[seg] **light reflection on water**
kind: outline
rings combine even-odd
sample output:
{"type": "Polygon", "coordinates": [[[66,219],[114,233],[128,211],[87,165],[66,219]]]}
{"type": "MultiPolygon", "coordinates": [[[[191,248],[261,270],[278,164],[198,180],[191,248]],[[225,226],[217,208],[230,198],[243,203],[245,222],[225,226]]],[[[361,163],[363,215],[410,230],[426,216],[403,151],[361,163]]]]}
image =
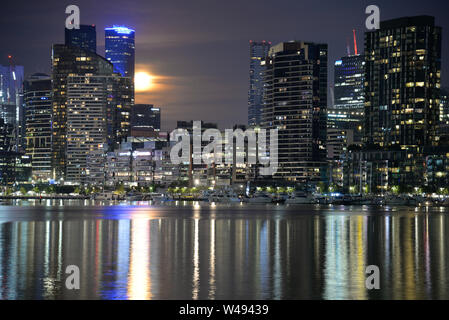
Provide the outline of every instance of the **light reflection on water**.
{"type": "Polygon", "coordinates": [[[449,299],[448,211],[439,209],[347,207],[214,205],[200,203],[165,206],[140,206],[122,205],[96,208],[88,202],[80,205],[62,206],[58,203],[45,206],[0,206],[0,299],[449,299]],[[81,273],[81,288],[78,292],[65,289],[65,267],[73,264],[79,266],[81,273]],[[379,265],[381,273],[381,290],[368,291],[365,287],[365,270],[368,265],[379,265]]]}

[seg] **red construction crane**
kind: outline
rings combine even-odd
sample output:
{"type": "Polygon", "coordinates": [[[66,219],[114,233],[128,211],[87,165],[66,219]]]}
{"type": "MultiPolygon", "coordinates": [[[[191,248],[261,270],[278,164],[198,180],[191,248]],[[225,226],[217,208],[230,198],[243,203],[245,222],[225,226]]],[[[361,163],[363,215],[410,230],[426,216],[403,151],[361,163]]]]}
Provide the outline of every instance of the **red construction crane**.
{"type": "Polygon", "coordinates": [[[355,29],[353,29],[354,45],[355,56],[356,55],[358,55],[357,44],[356,37],[356,33],[355,29]]]}

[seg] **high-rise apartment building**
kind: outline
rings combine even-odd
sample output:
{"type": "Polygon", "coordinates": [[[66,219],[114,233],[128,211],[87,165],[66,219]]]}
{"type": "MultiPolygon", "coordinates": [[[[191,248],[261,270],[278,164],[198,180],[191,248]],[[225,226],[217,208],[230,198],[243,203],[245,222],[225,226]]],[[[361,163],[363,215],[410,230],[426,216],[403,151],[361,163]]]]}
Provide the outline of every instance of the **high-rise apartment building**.
{"type": "Polygon", "coordinates": [[[96,25],[80,25],[80,29],[65,29],[65,45],[70,46],[74,46],[96,53],[96,25]]]}
{"type": "Polygon", "coordinates": [[[266,67],[262,63],[268,55],[271,43],[266,41],[258,42],[250,41],[250,65],[249,80],[248,103],[248,125],[253,127],[260,125],[263,102],[263,72],[266,67]]]}
{"type": "MultiPolygon", "coordinates": [[[[78,87],[86,89],[86,101],[93,97],[88,85],[91,79],[96,85],[100,85],[98,79],[101,79],[101,91],[105,93],[102,102],[105,114],[100,118],[104,121],[106,140],[101,143],[112,149],[130,134],[131,110],[134,103],[133,85],[130,77],[125,77],[113,72],[113,65],[104,58],[92,52],[78,47],[61,45],[53,45],[53,66],[52,79],[53,101],[52,148],[52,160],[53,178],[59,181],[66,178],[66,173],[69,174],[67,158],[68,154],[68,124],[70,115],[73,127],[74,117],[81,111],[73,106],[68,110],[69,97],[68,92],[69,85],[67,81],[70,77],[72,94],[81,92],[74,89],[78,87]],[[70,111],[74,113],[69,115],[70,111]]],[[[89,125],[93,125],[92,119],[100,119],[95,102],[92,106],[95,110],[95,117],[88,116],[91,121],[89,125]]],[[[72,181],[79,182],[79,180],[73,180],[75,175],[71,168],[70,175],[72,181]]],[[[81,98],[77,96],[71,100],[83,102],[81,98]]],[[[97,129],[103,133],[103,127],[97,129]]],[[[94,99],[99,99],[96,93],[94,99]]],[[[94,90],[100,90],[98,86],[94,90]]],[[[71,160],[72,164],[76,162],[71,160]]]]}
{"type": "Polygon", "coordinates": [[[108,77],[107,82],[108,97],[107,102],[107,127],[108,145],[110,150],[114,150],[126,137],[130,136],[132,108],[134,104],[134,100],[133,83],[131,77],[123,77],[115,73],[112,76],[108,77]]]}
{"type": "Polygon", "coordinates": [[[134,82],[135,64],[135,32],[134,30],[124,26],[115,26],[111,27],[105,28],[105,58],[112,63],[114,67],[114,72],[120,73],[124,77],[130,77],[134,82]]]}
{"type": "Polygon", "coordinates": [[[104,146],[107,142],[107,124],[106,120],[107,108],[107,76],[85,75],[81,76],[75,75],[71,75],[67,77],[67,145],[66,149],[67,153],[66,180],[73,183],[86,183],[87,176],[87,159],[89,154],[99,150],[103,150],[104,146]]]}
{"type": "Polygon", "coordinates": [[[434,18],[429,16],[415,16],[380,22],[380,29],[365,33],[365,135],[364,140],[368,146],[373,145],[384,147],[399,146],[403,149],[434,145],[438,142],[437,130],[439,118],[440,83],[441,69],[441,28],[435,25],[434,18]]]}
{"type": "Polygon", "coordinates": [[[360,182],[358,187],[362,190],[363,184],[369,185],[369,191],[382,193],[389,192],[396,186],[409,190],[426,184],[425,177],[427,168],[426,153],[440,142],[439,129],[441,62],[441,28],[435,25],[435,18],[428,16],[418,16],[414,17],[406,17],[380,22],[380,29],[365,33],[365,103],[364,150],[354,151],[351,156],[354,161],[354,168],[367,182],[360,182]]]}
{"type": "Polygon", "coordinates": [[[52,88],[50,75],[42,74],[34,74],[24,81],[24,99],[26,114],[26,154],[31,157],[32,165],[32,175],[34,180],[41,181],[46,181],[52,178],[51,166],[52,152],[52,137],[51,133],[52,113],[52,88]]]}
{"type": "Polygon", "coordinates": [[[52,160],[53,178],[59,181],[65,179],[67,160],[67,101],[68,77],[73,75],[82,76],[84,75],[109,76],[113,74],[113,68],[112,64],[102,57],[90,51],[85,50],[78,47],[57,44],[53,45],[52,60],[52,80],[53,102],[52,145],[52,160]]]}
{"type": "Polygon", "coordinates": [[[261,127],[267,129],[278,129],[278,159],[279,165],[275,177],[294,181],[313,182],[321,181],[326,179],[327,86],[327,69],[328,49],[327,44],[320,44],[298,41],[284,42],[271,47],[269,54],[265,62],[264,88],[264,103],[262,115],[261,127]]]}

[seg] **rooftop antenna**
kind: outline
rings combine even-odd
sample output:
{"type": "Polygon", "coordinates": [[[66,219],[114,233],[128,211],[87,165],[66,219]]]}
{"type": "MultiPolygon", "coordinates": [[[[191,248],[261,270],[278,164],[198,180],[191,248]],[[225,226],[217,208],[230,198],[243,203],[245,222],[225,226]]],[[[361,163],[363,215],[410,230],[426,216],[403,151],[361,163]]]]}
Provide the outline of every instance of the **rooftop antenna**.
{"type": "Polygon", "coordinates": [[[346,46],[347,52],[347,56],[350,56],[350,51],[349,38],[347,38],[347,42],[346,46]]]}
{"type": "Polygon", "coordinates": [[[353,29],[354,43],[354,47],[355,55],[358,55],[357,44],[356,37],[356,33],[355,29],[353,29]]]}

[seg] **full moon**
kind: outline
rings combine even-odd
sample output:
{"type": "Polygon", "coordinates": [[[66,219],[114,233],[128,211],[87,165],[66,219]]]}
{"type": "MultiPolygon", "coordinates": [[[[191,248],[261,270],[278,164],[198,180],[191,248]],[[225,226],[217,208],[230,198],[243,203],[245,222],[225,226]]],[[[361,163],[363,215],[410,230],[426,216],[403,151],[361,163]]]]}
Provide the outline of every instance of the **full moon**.
{"type": "Polygon", "coordinates": [[[149,73],[145,72],[137,72],[135,75],[135,90],[138,91],[146,91],[148,90],[152,87],[153,83],[153,78],[149,73]]]}

